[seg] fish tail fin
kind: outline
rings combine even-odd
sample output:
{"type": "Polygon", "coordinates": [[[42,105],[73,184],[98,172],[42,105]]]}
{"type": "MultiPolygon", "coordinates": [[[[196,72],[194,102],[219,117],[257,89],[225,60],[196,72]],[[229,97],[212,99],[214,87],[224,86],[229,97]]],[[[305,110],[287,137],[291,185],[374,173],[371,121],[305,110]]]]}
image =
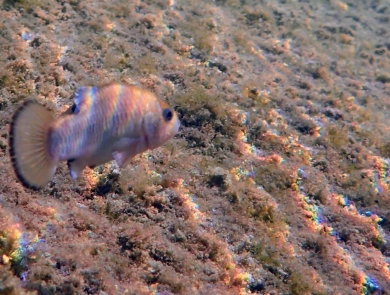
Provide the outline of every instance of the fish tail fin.
{"type": "Polygon", "coordinates": [[[11,158],[16,175],[24,186],[37,190],[43,187],[53,178],[58,162],[50,155],[48,141],[48,132],[50,124],[54,119],[53,115],[46,108],[35,101],[26,101],[15,114],[11,124],[9,145],[11,158]]]}

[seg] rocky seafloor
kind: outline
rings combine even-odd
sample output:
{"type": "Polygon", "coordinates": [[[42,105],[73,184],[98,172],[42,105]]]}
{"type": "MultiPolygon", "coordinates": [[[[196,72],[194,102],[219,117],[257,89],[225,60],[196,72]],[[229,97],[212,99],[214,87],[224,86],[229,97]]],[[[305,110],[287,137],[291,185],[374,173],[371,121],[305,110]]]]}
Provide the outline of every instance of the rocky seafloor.
{"type": "Polygon", "coordinates": [[[390,6],[388,1],[230,0],[200,1],[156,0],[134,1],[62,0],[2,0],[0,8],[0,294],[161,294],[296,294],[390,294],[390,114],[390,6]],[[71,105],[74,93],[79,86],[104,84],[112,81],[134,84],[151,90],[175,107],[182,123],[179,134],[165,146],[136,157],[128,167],[120,170],[112,162],[88,171],[77,181],[71,180],[66,163],[61,164],[55,177],[46,188],[38,192],[26,189],[16,179],[11,164],[8,145],[9,127],[13,113],[24,100],[33,97],[58,114],[71,105]]]}

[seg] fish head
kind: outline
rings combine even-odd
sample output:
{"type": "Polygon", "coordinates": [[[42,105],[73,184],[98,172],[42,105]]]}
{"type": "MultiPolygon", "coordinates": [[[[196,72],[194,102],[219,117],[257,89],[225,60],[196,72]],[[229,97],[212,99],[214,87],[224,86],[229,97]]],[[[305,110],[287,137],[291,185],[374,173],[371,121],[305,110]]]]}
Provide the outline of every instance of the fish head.
{"type": "Polygon", "coordinates": [[[144,126],[144,130],[145,130],[149,148],[152,149],[156,148],[162,145],[172,138],[173,136],[177,134],[180,126],[180,122],[177,114],[173,108],[169,106],[166,102],[158,99],[154,111],[148,114],[148,118],[144,121],[146,126],[144,126]]]}

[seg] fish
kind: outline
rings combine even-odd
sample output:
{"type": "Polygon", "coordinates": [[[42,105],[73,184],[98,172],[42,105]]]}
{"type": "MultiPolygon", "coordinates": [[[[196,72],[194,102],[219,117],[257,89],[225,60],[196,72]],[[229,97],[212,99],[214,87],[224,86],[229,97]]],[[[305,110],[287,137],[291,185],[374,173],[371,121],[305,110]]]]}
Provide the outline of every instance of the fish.
{"type": "Polygon", "coordinates": [[[45,107],[35,100],[26,100],[15,113],[10,124],[9,149],[13,168],[18,179],[25,187],[37,190],[44,188],[54,176],[59,162],[66,161],[70,170],[71,179],[77,179],[86,167],[92,168],[114,160],[120,168],[126,167],[133,157],[148,150],[154,149],[164,144],[177,134],[180,126],[180,121],[175,110],[164,101],[148,90],[132,85],[120,83],[110,83],[99,86],[87,86],[81,87],[75,92],[73,105],[57,117],[45,107]]]}

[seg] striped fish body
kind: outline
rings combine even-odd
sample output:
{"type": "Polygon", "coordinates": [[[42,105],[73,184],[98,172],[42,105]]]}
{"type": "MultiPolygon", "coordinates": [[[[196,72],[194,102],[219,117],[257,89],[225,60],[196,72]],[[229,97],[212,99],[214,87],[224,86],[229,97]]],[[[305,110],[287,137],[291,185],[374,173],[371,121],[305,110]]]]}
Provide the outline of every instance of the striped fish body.
{"type": "Polygon", "coordinates": [[[31,105],[42,113],[48,111],[41,106],[31,103],[24,107],[15,115],[11,129],[11,154],[16,172],[22,182],[28,187],[39,188],[45,185],[52,177],[59,161],[68,161],[71,177],[76,179],[85,167],[99,165],[114,159],[120,167],[124,167],[136,155],[149,149],[153,149],[165,143],[177,133],[180,123],[174,110],[165,102],[157,98],[153,93],[137,87],[123,84],[109,84],[99,87],[83,87],[78,90],[75,96],[74,105],[57,119],[50,118],[32,131],[28,132],[25,128],[18,128],[21,123],[26,124],[29,117],[32,121],[30,126],[37,125],[34,121],[38,117],[36,113],[28,114],[31,105]],[[35,134],[34,143],[39,142],[42,138],[42,145],[37,152],[39,161],[44,163],[35,163],[23,156],[23,149],[17,144],[26,144],[31,134],[35,134]],[[38,166],[49,167],[50,172],[44,173],[42,177],[34,176],[39,171],[35,171],[38,166]]]}

